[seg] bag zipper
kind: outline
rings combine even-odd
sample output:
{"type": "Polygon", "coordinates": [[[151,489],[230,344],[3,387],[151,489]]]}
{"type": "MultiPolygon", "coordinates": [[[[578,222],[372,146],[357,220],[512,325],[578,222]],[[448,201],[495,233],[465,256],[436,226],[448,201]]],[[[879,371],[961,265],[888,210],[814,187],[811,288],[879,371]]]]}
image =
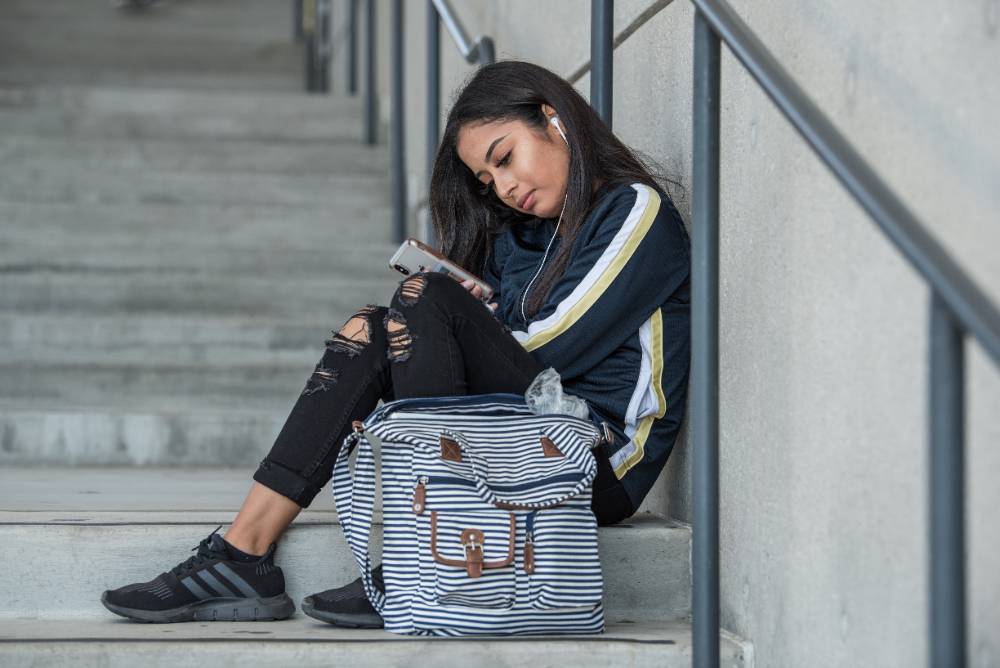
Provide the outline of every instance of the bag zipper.
{"type": "MultiPolygon", "coordinates": [[[[419,515],[423,513],[426,507],[426,493],[427,487],[430,483],[458,485],[472,488],[476,488],[476,482],[463,478],[448,476],[432,476],[420,475],[414,486],[412,508],[415,514],[419,515]]],[[[549,477],[529,483],[523,483],[516,485],[494,485],[489,488],[495,492],[515,492],[559,482],[577,482],[583,479],[584,473],[574,472],[549,477]]]]}
{"type": "Polygon", "coordinates": [[[524,571],[529,575],[533,574],[535,570],[534,557],[534,537],[533,535],[535,515],[537,511],[530,511],[526,517],[526,533],[524,551],[524,571]]]}

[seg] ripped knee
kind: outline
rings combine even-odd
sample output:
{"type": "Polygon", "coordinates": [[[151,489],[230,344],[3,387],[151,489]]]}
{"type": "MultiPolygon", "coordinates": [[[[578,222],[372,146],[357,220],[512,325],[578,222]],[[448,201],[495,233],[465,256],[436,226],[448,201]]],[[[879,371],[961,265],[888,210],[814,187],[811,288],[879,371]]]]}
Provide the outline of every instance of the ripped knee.
{"type": "Polygon", "coordinates": [[[406,306],[414,306],[423,294],[427,286],[428,278],[425,272],[414,274],[403,280],[398,289],[398,296],[400,303],[406,306]]]}
{"type": "Polygon", "coordinates": [[[403,362],[409,359],[412,353],[412,348],[414,337],[409,331],[406,320],[402,313],[395,309],[390,308],[385,316],[384,323],[388,338],[387,356],[390,361],[396,363],[403,362]]]}
{"type": "Polygon", "coordinates": [[[328,350],[340,353],[344,353],[353,358],[360,354],[365,347],[371,342],[371,317],[379,307],[370,304],[366,306],[348,320],[339,332],[332,332],[333,338],[326,340],[325,345],[328,350]]]}

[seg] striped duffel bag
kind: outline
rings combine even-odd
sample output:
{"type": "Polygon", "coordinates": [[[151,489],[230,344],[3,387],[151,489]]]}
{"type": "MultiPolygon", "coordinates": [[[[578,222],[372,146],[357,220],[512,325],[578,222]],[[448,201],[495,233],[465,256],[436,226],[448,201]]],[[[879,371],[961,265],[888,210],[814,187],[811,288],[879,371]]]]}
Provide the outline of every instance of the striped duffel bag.
{"type": "Polygon", "coordinates": [[[377,408],[346,438],[334,467],[333,486],[339,519],[360,568],[366,593],[385,621],[385,630],[401,634],[432,635],[598,633],[604,630],[602,599],[603,582],[598,553],[596,521],[590,506],[596,463],[591,451],[599,441],[599,429],[589,421],[562,414],[533,414],[521,395],[504,393],[450,397],[400,399],[377,408]],[[373,587],[369,547],[376,487],[375,455],[367,435],[374,434],[381,443],[381,469],[384,518],[383,563],[385,594],[373,587]],[[348,460],[352,449],[358,452],[352,476],[348,460]]]}

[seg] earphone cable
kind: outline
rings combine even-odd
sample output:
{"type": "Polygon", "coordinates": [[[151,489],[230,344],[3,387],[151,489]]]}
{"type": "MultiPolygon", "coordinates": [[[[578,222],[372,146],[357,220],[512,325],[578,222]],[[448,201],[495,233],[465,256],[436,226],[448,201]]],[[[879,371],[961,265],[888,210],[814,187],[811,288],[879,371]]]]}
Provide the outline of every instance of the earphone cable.
{"type": "Polygon", "coordinates": [[[558,231],[568,198],[568,192],[567,192],[562,209],[560,213],[554,233],[548,244],[539,267],[532,279],[529,282],[522,295],[520,306],[520,310],[523,321],[527,327],[527,318],[524,309],[525,300],[533,283],[537,278],[543,268],[552,245],[558,233],[558,231]]]}

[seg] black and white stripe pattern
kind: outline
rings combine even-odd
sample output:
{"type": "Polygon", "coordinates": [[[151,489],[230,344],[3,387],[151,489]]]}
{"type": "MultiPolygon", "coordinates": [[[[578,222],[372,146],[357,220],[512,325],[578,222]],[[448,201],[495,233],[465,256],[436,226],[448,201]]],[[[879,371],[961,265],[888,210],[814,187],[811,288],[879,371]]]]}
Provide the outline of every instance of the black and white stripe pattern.
{"type": "Polygon", "coordinates": [[[387,631],[418,635],[435,635],[597,633],[604,629],[602,603],[603,583],[598,555],[596,522],[590,508],[591,488],[597,465],[590,452],[599,440],[597,429],[590,422],[563,415],[534,415],[519,394],[484,395],[400,400],[383,405],[364,421],[365,432],[378,436],[382,446],[382,484],[385,524],[383,558],[386,592],[383,596],[372,584],[369,543],[375,492],[375,456],[366,436],[350,435],[344,444],[334,468],[333,484],[338,512],[349,544],[356,557],[368,597],[383,616],[387,631]],[[436,554],[445,559],[463,560],[465,550],[458,538],[464,529],[473,528],[483,531],[483,555],[486,562],[503,563],[510,551],[511,517],[514,523],[513,562],[470,579],[465,568],[441,564],[434,559],[431,542],[431,519],[436,523],[436,554]],[[462,462],[441,459],[439,439],[444,433],[461,445],[462,462]],[[413,492],[419,481],[425,487],[425,506],[421,513],[413,512],[413,492]],[[545,457],[539,441],[543,434],[554,442],[564,457],[545,457]],[[525,567],[525,546],[531,539],[535,568],[529,573],[525,567]],[[353,477],[349,467],[349,452],[358,444],[353,477]],[[496,503],[516,504],[516,508],[497,507],[496,503]]]}

